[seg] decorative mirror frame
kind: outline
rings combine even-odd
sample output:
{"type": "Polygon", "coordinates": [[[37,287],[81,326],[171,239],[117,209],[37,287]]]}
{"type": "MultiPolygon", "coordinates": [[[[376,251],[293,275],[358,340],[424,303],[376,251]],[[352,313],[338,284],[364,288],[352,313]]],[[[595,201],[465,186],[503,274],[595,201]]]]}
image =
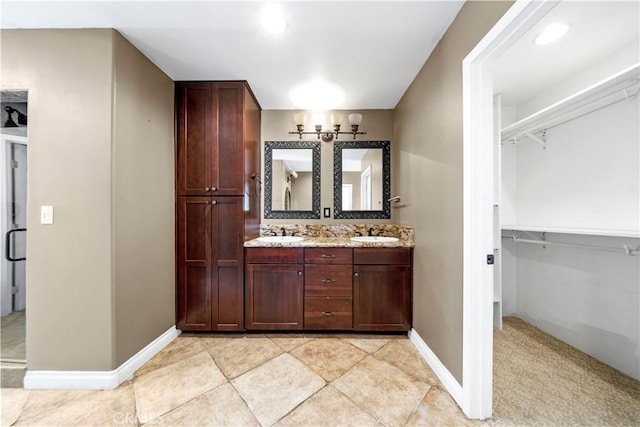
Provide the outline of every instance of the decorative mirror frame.
{"type": "Polygon", "coordinates": [[[265,141],[264,154],[264,186],[265,190],[264,201],[264,215],[265,219],[320,219],[320,156],[321,150],[319,141],[265,141]],[[312,209],[309,211],[296,211],[272,210],[272,186],[273,172],[272,168],[273,156],[273,149],[312,149],[312,209]]]}
{"type": "Polygon", "coordinates": [[[391,192],[390,175],[390,141],[335,141],[333,146],[334,168],[334,219],[390,219],[391,215],[390,208],[390,196],[391,192]],[[360,210],[344,211],[342,209],[342,149],[361,149],[382,149],[382,156],[383,196],[383,209],[376,211],[364,211],[360,210]]]}

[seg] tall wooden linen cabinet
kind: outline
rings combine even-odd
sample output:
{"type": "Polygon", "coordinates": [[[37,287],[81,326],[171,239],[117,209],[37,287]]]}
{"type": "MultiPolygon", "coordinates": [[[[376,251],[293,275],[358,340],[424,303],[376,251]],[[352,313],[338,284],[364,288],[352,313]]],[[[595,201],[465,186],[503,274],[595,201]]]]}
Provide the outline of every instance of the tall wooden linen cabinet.
{"type": "Polygon", "coordinates": [[[261,109],[247,83],[243,81],[227,82],[176,82],[176,245],[177,255],[176,306],[177,328],[186,331],[210,330],[231,331],[244,329],[244,241],[257,237],[259,233],[260,195],[260,131],[261,109]]]}

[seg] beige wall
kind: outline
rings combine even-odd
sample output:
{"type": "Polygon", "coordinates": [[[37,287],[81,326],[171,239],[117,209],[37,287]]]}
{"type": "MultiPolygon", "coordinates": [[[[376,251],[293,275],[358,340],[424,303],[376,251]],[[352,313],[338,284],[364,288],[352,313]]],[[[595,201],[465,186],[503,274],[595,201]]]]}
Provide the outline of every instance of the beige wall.
{"type": "MultiPolygon", "coordinates": [[[[289,110],[263,110],[262,115],[262,129],[261,164],[262,176],[264,176],[264,141],[299,141],[299,135],[289,135],[288,132],[296,129],[293,120],[294,114],[301,111],[289,110]]],[[[363,119],[359,129],[368,133],[364,135],[358,135],[357,140],[363,141],[372,140],[389,140],[393,148],[393,110],[359,110],[363,115],[363,119]]],[[[333,203],[333,143],[321,143],[321,216],[324,207],[331,207],[332,217],[334,212],[333,203]]],[[[323,218],[316,220],[303,220],[299,219],[293,220],[264,219],[264,209],[261,213],[261,222],[267,224],[286,224],[290,223],[307,224],[356,223],[388,223],[394,220],[394,209],[392,209],[392,218],[388,220],[338,220],[323,218]]],[[[308,134],[304,140],[317,140],[316,136],[308,134]]],[[[356,111],[341,111],[346,119],[348,114],[356,111]]],[[[351,140],[352,136],[346,135],[340,137],[351,140]]],[[[312,130],[313,126],[308,124],[305,130],[312,130]]],[[[328,121],[323,128],[330,129],[328,121]]],[[[311,114],[307,113],[309,124],[311,114]]]]}
{"type": "Polygon", "coordinates": [[[141,349],[175,324],[174,171],[174,82],[118,33],[114,31],[115,57],[112,163],[113,202],[112,209],[113,273],[115,292],[115,327],[116,367],[122,364],[141,349]]]}
{"type": "Polygon", "coordinates": [[[462,381],[462,191],[462,60],[513,3],[509,2],[471,2],[466,3],[402,98],[394,111],[394,132],[392,148],[392,194],[401,195],[404,207],[396,209],[396,219],[398,223],[415,226],[414,281],[414,328],[458,381],[462,381]]]}
{"type": "Polygon", "coordinates": [[[84,370],[108,370],[113,368],[113,341],[111,275],[111,119],[112,67],[112,30],[10,30],[1,32],[1,76],[3,89],[28,89],[29,112],[27,250],[27,360],[29,369],[84,370]],[[41,225],[39,219],[40,205],[54,205],[54,225],[41,225]]]}
{"type": "MultiPolygon", "coordinates": [[[[112,370],[132,351],[138,351],[168,327],[166,320],[172,317],[174,303],[167,304],[167,281],[173,282],[173,276],[163,277],[158,288],[149,289],[148,282],[140,284],[138,279],[148,274],[155,278],[173,271],[173,219],[166,206],[152,212],[161,203],[172,203],[163,186],[173,189],[172,171],[159,171],[160,166],[168,167],[166,138],[173,140],[173,124],[159,123],[164,106],[149,114],[133,116],[153,120],[135,124],[148,127],[135,135],[159,138],[158,153],[150,152],[149,141],[134,141],[144,145],[141,149],[126,147],[134,139],[126,136],[133,123],[122,117],[135,103],[136,94],[150,91],[149,85],[165,91],[169,87],[156,75],[139,77],[129,88],[134,94],[123,96],[125,75],[136,75],[136,69],[150,71],[136,58],[133,64],[114,64],[114,58],[131,58],[120,39],[114,52],[114,30],[5,30],[0,33],[1,53],[1,89],[27,89],[29,96],[29,138],[27,270],[27,366],[33,370],[112,370]],[[147,188],[151,177],[133,173],[131,164],[127,164],[127,150],[139,157],[144,150],[147,156],[156,156],[157,167],[143,162],[146,174],[160,173],[153,185],[158,195],[139,195],[151,205],[130,202],[134,191],[147,188]],[[167,227],[156,230],[152,239],[144,229],[145,245],[137,244],[130,252],[120,253],[132,237],[123,235],[144,220],[167,227]],[[40,225],[39,218],[40,205],[54,205],[54,225],[40,225]],[[114,68],[120,69],[118,100],[114,102],[114,68]],[[139,255],[140,245],[152,254],[139,255]],[[134,308],[125,301],[145,303],[134,308]],[[122,259],[133,252],[134,259],[127,261],[122,259]],[[119,203],[129,210],[122,213],[118,208],[119,203]],[[145,294],[144,300],[136,292],[145,294]]],[[[171,102],[171,94],[155,94],[154,102],[171,102]]],[[[150,107],[144,102],[135,107],[150,107]]]]}

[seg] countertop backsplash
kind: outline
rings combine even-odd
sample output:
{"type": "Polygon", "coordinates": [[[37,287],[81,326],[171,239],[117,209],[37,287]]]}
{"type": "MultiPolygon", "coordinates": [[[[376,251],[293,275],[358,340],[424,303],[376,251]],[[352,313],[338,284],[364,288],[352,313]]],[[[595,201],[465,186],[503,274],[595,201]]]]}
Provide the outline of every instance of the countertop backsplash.
{"type": "Polygon", "coordinates": [[[294,235],[298,236],[316,238],[344,237],[367,236],[372,227],[372,234],[376,236],[381,236],[396,237],[403,241],[414,242],[414,227],[394,224],[329,224],[325,225],[309,224],[260,224],[260,236],[281,235],[283,227],[288,236],[294,235]]]}

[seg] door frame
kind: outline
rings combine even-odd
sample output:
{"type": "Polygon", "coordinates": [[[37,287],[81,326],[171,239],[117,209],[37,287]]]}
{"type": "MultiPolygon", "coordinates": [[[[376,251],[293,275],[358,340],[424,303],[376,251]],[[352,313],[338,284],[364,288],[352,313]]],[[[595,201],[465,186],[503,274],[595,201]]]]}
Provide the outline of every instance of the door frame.
{"type": "Polygon", "coordinates": [[[486,419],[492,416],[493,334],[493,266],[487,264],[487,254],[493,254],[494,155],[493,88],[492,64],[557,4],[560,0],[517,0],[514,4],[466,57],[462,62],[463,80],[463,376],[461,399],[458,403],[465,414],[471,419],[486,419]]]}
{"type": "MultiPolygon", "coordinates": [[[[14,135],[6,133],[0,133],[0,164],[1,165],[0,171],[4,185],[0,185],[0,202],[2,207],[0,210],[0,224],[2,224],[0,231],[8,231],[8,213],[5,208],[8,204],[8,196],[7,185],[10,181],[10,170],[6,167],[8,159],[9,144],[14,143],[28,146],[28,138],[24,136],[14,135]],[[3,229],[7,226],[7,230],[3,229]]],[[[3,286],[0,289],[2,304],[0,308],[0,314],[3,316],[11,313],[13,309],[11,305],[12,297],[10,284],[8,283],[9,277],[10,264],[6,259],[4,240],[5,236],[2,232],[2,241],[0,245],[0,282],[3,286]]]]}

